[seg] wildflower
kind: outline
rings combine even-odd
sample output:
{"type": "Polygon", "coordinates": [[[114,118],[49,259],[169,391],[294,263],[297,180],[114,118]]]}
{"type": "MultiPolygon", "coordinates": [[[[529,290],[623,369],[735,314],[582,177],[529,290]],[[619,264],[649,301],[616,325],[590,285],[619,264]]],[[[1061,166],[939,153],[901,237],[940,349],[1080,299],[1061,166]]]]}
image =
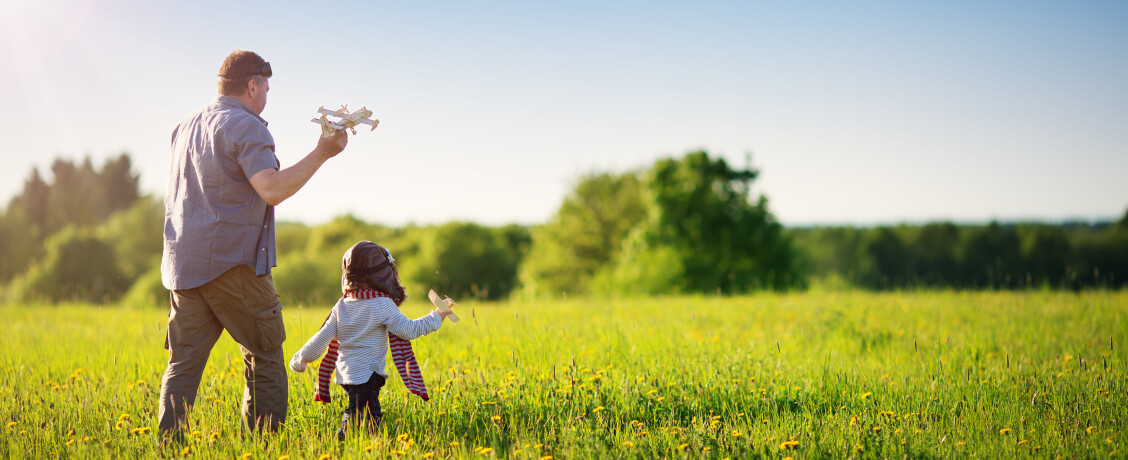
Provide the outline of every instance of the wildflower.
{"type": "Polygon", "coordinates": [[[500,422],[501,418],[501,416],[500,415],[496,415],[490,418],[494,422],[500,422]]]}
{"type": "Polygon", "coordinates": [[[1002,428],[1004,429],[1000,429],[999,432],[1001,435],[1005,435],[1009,434],[1012,430],[1009,428],[1002,428]]]}
{"type": "Polygon", "coordinates": [[[599,406],[594,409],[593,408],[593,413],[599,412],[604,410],[604,406],[599,406]]]}
{"type": "Polygon", "coordinates": [[[409,433],[403,433],[397,436],[397,440],[402,441],[406,441],[410,437],[409,433]]]}
{"type": "Polygon", "coordinates": [[[1086,429],[1086,433],[1089,434],[1091,434],[1094,428],[1094,426],[1088,426],[1086,429]]]}
{"type": "Polygon", "coordinates": [[[872,431],[876,433],[880,432],[881,428],[880,426],[873,426],[872,429],[872,431]]]}
{"type": "Polygon", "coordinates": [[[428,452],[424,454],[423,453],[422,458],[427,459],[431,458],[435,455],[433,453],[429,452],[428,452]]]}
{"type": "Polygon", "coordinates": [[[252,454],[248,452],[246,452],[242,454],[240,458],[244,460],[246,460],[252,457],[252,454]]]}
{"type": "Polygon", "coordinates": [[[448,444],[452,447],[457,447],[459,446],[459,442],[455,441],[453,441],[448,444]]]}
{"type": "Polygon", "coordinates": [[[121,421],[129,421],[131,418],[130,414],[124,413],[122,413],[118,420],[121,421]]]}
{"type": "Polygon", "coordinates": [[[679,450],[683,450],[689,446],[689,444],[687,443],[682,443],[684,444],[680,444],[677,448],[679,450]]]}
{"type": "Polygon", "coordinates": [[[966,443],[962,441],[958,441],[960,442],[956,442],[955,444],[957,447],[964,446],[966,443]]]}
{"type": "Polygon", "coordinates": [[[479,453],[483,454],[487,454],[491,452],[492,452],[492,447],[481,447],[479,453]]]}
{"type": "Polygon", "coordinates": [[[552,460],[553,458],[554,457],[550,455],[541,456],[539,460],[552,460]]]}
{"type": "Polygon", "coordinates": [[[1024,439],[1025,440],[1020,440],[1017,444],[1017,445],[1021,445],[1026,443],[1029,441],[1024,439]]]}
{"type": "Polygon", "coordinates": [[[188,456],[191,452],[191,446],[185,446],[182,450],[181,455],[184,456],[188,456]]]}
{"type": "Polygon", "coordinates": [[[5,426],[10,429],[17,425],[17,422],[13,421],[11,422],[10,422],[5,426]]]}
{"type": "Polygon", "coordinates": [[[331,457],[330,454],[324,454],[319,457],[319,460],[330,460],[331,457]]]}
{"type": "Polygon", "coordinates": [[[865,399],[872,395],[872,392],[864,392],[866,393],[862,393],[859,397],[859,399],[865,399]]]}
{"type": "Polygon", "coordinates": [[[624,441],[621,446],[629,448],[633,448],[634,446],[633,442],[629,441],[624,441]]]}
{"type": "Polygon", "coordinates": [[[800,445],[799,441],[796,441],[792,439],[793,440],[785,441],[779,445],[780,450],[784,450],[791,449],[800,445]]]}
{"type": "Polygon", "coordinates": [[[732,434],[733,437],[739,437],[743,434],[741,432],[737,431],[733,431],[732,434]]]}
{"type": "Polygon", "coordinates": [[[539,443],[538,444],[534,444],[532,447],[535,449],[539,449],[544,446],[543,444],[539,443]]]}
{"type": "Polygon", "coordinates": [[[73,439],[69,440],[64,444],[67,446],[73,445],[75,442],[75,440],[73,439]]]}
{"type": "Polygon", "coordinates": [[[280,456],[279,456],[278,460],[289,460],[290,456],[288,454],[284,454],[280,456]]]}
{"type": "Polygon", "coordinates": [[[863,452],[864,450],[864,446],[860,445],[857,445],[855,448],[855,452],[863,452]]]}
{"type": "Polygon", "coordinates": [[[370,445],[365,447],[365,452],[371,452],[373,447],[370,445]]]}

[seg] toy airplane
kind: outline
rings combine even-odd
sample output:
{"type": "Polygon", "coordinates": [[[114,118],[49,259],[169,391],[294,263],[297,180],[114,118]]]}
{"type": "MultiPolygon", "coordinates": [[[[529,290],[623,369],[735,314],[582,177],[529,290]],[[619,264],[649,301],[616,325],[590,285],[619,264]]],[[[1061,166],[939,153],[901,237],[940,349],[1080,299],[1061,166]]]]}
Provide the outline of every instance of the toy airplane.
{"type": "Polygon", "coordinates": [[[456,323],[460,321],[460,319],[450,308],[450,306],[457,305],[448,297],[444,298],[440,298],[433,289],[428,291],[428,297],[433,304],[440,310],[444,312],[450,312],[448,319],[456,323]]]}
{"type": "Polygon", "coordinates": [[[322,106],[317,111],[321,114],[320,118],[311,119],[310,121],[321,124],[323,137],[330,137],[338,130],[347,128],[351,130],[352,134],[356,134],[355,126],[358,124],[366,124],[371,126],[371,130],[375,129],[379,123],[379,119],[372,119],[373,112],[364,107],[359,110],[350,113],[345,105],[335,111],[326,109],[322,106]],[[340,118],[338,121],[330,121],[328,117],[340,118]]]}

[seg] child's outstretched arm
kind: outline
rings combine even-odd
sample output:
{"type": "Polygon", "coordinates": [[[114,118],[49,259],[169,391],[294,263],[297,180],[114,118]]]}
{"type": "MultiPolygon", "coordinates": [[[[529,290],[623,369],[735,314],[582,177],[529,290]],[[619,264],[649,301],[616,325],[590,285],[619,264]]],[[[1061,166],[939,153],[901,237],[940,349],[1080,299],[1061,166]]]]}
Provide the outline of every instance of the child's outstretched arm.
{"type": "Polygon", "coordinates": [[[316,360],[323,355],[331,341],[335,339],[337,335],[336,326],[338,309],[343,301],[342,298],[332,309],[329,317],[321,327],[292,358],[289,364],[291,370],[295,372],[303,372],[308,364],[316,360]]]}
{"type": "Polygon", "coordinates": [[[397,308],[391,314],[386,323],[388,332],[406,340],[411,340],[438,330],[442,325],[443,319],[446,317],[436,309],[427,315],[414,320],[409,319],[397,308]]]}

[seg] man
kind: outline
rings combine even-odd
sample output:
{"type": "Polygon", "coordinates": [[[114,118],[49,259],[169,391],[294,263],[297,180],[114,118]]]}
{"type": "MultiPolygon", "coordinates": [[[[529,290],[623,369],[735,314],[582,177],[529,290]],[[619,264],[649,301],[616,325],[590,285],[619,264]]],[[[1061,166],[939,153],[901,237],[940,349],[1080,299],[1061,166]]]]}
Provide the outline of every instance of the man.
{"type": "Polygon", "coordinates": [[[281,344],[286,339],[279,300],[269,272],[276,264],[274,207],[298,191],[325,161],[342,151],[348,143],[345,130],[319,140],[314,150],[293,166],[280,170],[273,139],[260,113],[264,110],[272,72],[270,64],[254,52],[239,50],[229,54],[220,67],[217,99],[181,121],[173,132],[170,174],[165,200],[164,250],[161,268],[163,284],[172,292],[166,344],[171,356],[162,381],[158,428],[164,439],[181,439],[210,351],[224,329],[241,347],[245,368],[245,388],[242,410],[243,421],[250,431],[278,430],[286,418],[288,390],[286,367],[281,344]]]}

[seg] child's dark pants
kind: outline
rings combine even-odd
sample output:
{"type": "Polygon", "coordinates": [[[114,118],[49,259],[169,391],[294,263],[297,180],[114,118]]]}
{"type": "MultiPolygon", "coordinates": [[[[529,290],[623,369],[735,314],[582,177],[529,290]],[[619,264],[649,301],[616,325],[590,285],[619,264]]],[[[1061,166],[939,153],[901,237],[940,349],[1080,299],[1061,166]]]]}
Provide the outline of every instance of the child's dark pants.
{"type": "Polygon", "coordinates": [[[368,381],[362,384],[352,385],[341,385],[348,395],[349,401],[342,418],[341,427],[338,433],[339,437],[343,437],[350,420],[354,420],[362,426],[374,427],[379,425],[383,415],[379,401],[380,388],[384,386],[386,378],[374,372],[368,381]]]}

